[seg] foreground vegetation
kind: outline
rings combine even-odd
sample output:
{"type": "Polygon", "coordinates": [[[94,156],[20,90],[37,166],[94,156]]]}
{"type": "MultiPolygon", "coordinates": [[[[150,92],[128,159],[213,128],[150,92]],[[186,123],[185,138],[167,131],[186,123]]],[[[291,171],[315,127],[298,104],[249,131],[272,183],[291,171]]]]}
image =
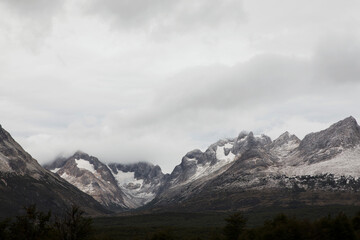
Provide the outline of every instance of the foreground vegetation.
{"type": "Polygon", "coordinates": [[[237,240],[304,239],[332,240],[339,239],[360,239],[360,213],[354,214],[355,207],[348,207],[330,206],[305,209],[281,209],[287,214],[272,214],[280,209],[265,210],[242,213],[238,212],[232,213],[165,213],[122,216],[90,219],[84,216],[84,212],[76,207],[66,210],[62,216],[53,216],[49,213],[44,213],[37,210],[35,206],[29,206],[24,214],[13,219],[0,220],[0,239],[9,240],[25,239],[30,240],[48,239],[71,240],[127,239],[150,240],[158,240],[162,239],[171,240],[191,239],[196,240],[204,239],[217,240],[237,240]],[[327,215],[323,213],[333,213],[327,215]],[[318,217],[321,212],[322,216],[318,217]]]}

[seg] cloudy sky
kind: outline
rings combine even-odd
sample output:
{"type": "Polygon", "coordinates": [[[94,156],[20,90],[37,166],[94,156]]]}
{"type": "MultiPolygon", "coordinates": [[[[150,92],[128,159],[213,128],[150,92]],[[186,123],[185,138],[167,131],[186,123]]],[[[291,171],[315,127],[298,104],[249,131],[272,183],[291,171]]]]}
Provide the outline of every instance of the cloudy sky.
{"type": "Polygon", "coordinates": [[[286,130],[302,138],[308,133],[326,128],[332,123],[351,115],[360,120],[360,2],[356,0],[314,0],[310,1],[278,0],[115,0],[0,0],[0,122],[26,150],[42,163],[48,162],[60,154],[68,155],[77,150],[82,150],[107,162],[121,162],[148,161],[161,166],[165,172],[170,172],[186,152],[198,147],[203,150],[219,138],[234,137],[242,130],[252,131],[256,134],[265,133],[274,139],[286,130]]]}

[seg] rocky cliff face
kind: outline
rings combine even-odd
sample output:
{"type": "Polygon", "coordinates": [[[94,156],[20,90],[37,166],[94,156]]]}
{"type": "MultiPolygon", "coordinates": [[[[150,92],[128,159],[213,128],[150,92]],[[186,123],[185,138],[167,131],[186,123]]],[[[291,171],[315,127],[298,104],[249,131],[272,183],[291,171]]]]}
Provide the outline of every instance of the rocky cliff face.
{"type": "Polygon", "coordinates": [[[299,157],[311,164],[316,163],[332,158],[343,151],[360,145],[360,128],[356,121],[353,117],[349,117],[332,125],[328,129],[315,133],[308,134],[301,142],[299,149],[299,157]]]}
{"type": "Polygon", "coordinates": [[[101,214],[109,212],[93,199],[93,198],[77,189],[66,181],[41,167],[36,160],[31,157],[11,136],[11,135],[0,126],[0,216],[8,216],[15,215],[25,207],[30,204],[36,204],[39,209],[44,210],[51,210],[56,213],[73,204],[78,205],[90,214],[101,214]]]}

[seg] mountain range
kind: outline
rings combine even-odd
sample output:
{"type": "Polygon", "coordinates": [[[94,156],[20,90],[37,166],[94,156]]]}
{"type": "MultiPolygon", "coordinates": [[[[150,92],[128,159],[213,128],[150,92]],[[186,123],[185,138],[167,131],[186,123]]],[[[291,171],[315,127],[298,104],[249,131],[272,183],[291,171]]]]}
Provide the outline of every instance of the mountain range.
{"type": "MultiPolygon", "coordinates": [[[[307,134],[302,140],[286,131],[274,140],[265,135],[255,135],[251,132],[241,132],[237,137],[220,140],[208,147],[204,152],[197,149],[188,152],[170,174],[163,174],[160,167],[144,162],[130,164],[112,163],[106,164],[95,157],[80,151],[67,158],[58,158],[42,167],[14,141],[6,131],[0,128],[0,193],[0,203],[7,202],[17,194],[22,185],[29,182],[33,190],[22,192],[22,194],[32,196],[38,194],[43,202],[51,196],[59,206],[67,201],[75,202],[79,200],[95,213],[127,211],[134,209],[150,211],[196,211],[246,209],[269,207],[299,207],[307,205],[359,205],[360,193],[360,128],[354,117],[348,117],[319,132],[307,134]],[[11,176],[17,179],[9,189],[11,176]],[[65,193],[64,189],[71,190],[65,193]]],[[[54,207],[50,200],[44,205],[54,207]]],[[[41,201],[35,197],[32,202],[41,201]]],[[[13,203],[14,207],[21,203],[13,203]]]]}

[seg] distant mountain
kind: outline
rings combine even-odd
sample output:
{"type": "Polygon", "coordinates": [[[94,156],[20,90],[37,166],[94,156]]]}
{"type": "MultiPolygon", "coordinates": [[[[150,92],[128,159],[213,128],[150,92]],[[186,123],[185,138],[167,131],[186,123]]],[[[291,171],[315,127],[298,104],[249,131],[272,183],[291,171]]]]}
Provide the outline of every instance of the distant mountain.
{"type": "Polygon", "coordinates": [[[155,166],[151,164],[142,162],[134,164],[113,164],[106,165],[98,160],[97,158],[81,152],[77,152],[69,158],[59,158],[50,164],[43,166],[47,169],[57,174],[82,191],[90,195],[105,207],[112,210],[118,211],[137,208],[142,206],[153,200],[160,188],[164,184],[165,177],[159,166],[155,166]]]}
{"type": "Polygon", "coordinates": [[[16,215],[26,206],[30,204],[36,204],[38,209],[45,210],[51,210],[54,212],[62,212],[64,208],[68,207],[73,204],[79,206],[90,214],[103,214],[109,212],[90,196],[77,189],[66,181],[41,167],[36,160],[29,155],[11,136],[7,131],[3,129],[0,124],[0,217],[16,215]]]}

